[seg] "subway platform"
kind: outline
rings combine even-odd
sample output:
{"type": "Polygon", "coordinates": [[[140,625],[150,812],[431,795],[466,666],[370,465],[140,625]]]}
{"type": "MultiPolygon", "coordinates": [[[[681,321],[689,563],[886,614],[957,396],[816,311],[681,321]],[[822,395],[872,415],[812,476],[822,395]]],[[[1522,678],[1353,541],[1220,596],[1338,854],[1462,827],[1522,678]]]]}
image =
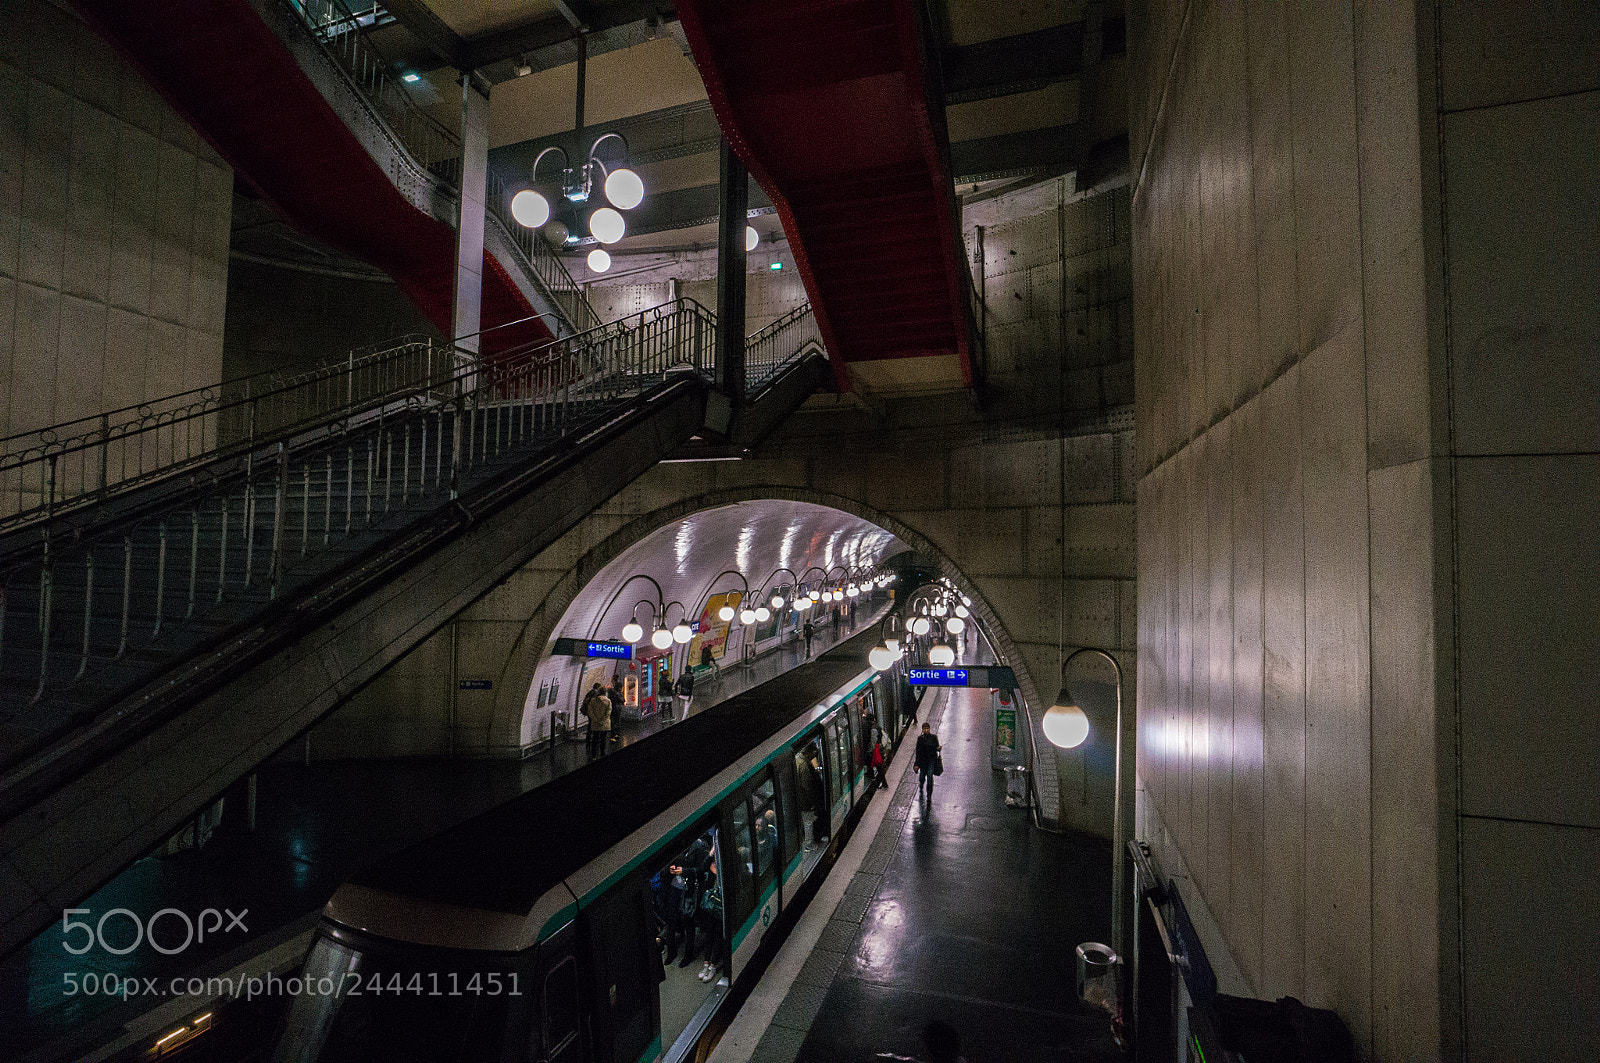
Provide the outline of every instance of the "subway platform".
{"type": "MultiPolygon", "coordinates": [[[[537,787],[586,763],[582,738],[556,742],[522,761],[414,759],[272,762],[258,770],[256,829],[218,831],[204,847],[168,857],[143,857],[81,904],[95,919],[117,907],[146,915],[169,907],[190,913],[212,908],[242,912],[247,933],[219,934],[168,957],[144,946],[119,957],[98,949],[80,957],[64,951],[61,927],[53,927],[0,964],[0,1059],[29,1063],[74,1059],[122,1034],[124,1027],[158,1002],[100,994],[66,993],[66,975],[168,980],[174,977],[221,973],[253,956],[309,936],[323,905],[341,883],[361,867],[537,787]]],[[[696,714],[807,663],[804,643],[796,638],[743,663],[731,663],[698,683],[688,714],[696,714]]],[[[639,741],[684,718],[680,708],[669,722],[659,713],[638,721],[620,721],[613,749],[639,741]]],[[[831,625],[818,625],[811,657],[864,631],[887,611],[887,604],[834,634],[831,625]]]]}
{"type": "Polygon", "coordinates": [[[936,1018],[957,1028],[968,1063],[1019,1061],[1107,1061],[1117,1058],[1106,1017],[1076,1000],[1074,947],[1083,941],[1107,939],[1110,923],[1110,845],[1097,839],[1040,831],[1029,824],[1024,810],[1006,808],[1004,778],[991,767],[990,695],[987,690],[939,689],[925,696],[918,721],[931,723],[943,746],[944,774],[936,780],[931,801],[919,798],[910,734],[890,766],[891,789],[870,807],[823,888],[711,1056],[712,1063],[865,1063],[881,1053],[927,1060],[920,1034],[925,1023],[936,1018]]]}

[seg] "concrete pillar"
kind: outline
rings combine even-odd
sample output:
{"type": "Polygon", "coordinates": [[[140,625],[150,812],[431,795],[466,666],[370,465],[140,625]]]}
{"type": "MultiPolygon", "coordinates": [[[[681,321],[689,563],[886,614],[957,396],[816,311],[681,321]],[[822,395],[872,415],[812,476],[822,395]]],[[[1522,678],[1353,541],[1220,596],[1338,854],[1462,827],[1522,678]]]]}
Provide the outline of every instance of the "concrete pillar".
{"type": "Polygon", "coordinates": [[[461,194],[457,227],[456,268],[453,299],[452,333],[460,349],[478,352],[481,321],[489,107],[487,87],[476,84],[473,76],[469,74],[462,78],[462,161],[461,194]]]}
{"type": "Polygon", "coordinates": [[[735,409],[741,405],[744,397],[744,330],[747,279],[744,243],[748,209],[748,173],[725,139],[720,145],[720,179],[717,292],[718,337],[717,342],[717,380],[719,389],[728,397],[735,409]]]}

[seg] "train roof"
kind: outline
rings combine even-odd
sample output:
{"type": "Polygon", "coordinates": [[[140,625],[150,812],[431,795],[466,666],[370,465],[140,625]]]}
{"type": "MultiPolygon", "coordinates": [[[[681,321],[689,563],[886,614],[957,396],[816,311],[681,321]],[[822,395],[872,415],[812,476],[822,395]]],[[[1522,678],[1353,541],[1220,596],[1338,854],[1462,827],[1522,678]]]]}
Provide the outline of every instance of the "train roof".
{"type": "Polygon", "coordinates": [[[874,628],[869,628],[814,660],[590,764],[584,766],[370,866],[353,876],[348,884],[433,905],[526,916],[539,899],[758,747],[864,670],[874,628]]]}

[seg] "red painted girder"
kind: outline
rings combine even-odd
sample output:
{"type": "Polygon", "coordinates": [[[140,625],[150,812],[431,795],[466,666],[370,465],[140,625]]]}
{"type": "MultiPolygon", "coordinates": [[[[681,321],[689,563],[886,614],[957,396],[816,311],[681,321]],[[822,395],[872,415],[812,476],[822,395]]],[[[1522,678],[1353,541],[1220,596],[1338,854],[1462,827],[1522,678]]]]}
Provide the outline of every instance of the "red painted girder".
{"type": "MultiPolygon", "coordinates": [[[[442,333],[451,334],[456,237],[453,227],[414,207],[396,188],[300,68],[284,45],[245,0],[144,0],[75,0],[75,7],[142,72],[145,78],[279,215],[299,229],[386,272],[442,333]]],[[[529,317],[535,311],[492,254],[485,253],[482,321],[485,328],[529,317]]],[[[488,333],[484,349],[490,354],[552,334],[541,320],[488,333]]]]}
{"type": "Polygon", "coordinates": [[[958,355],[965,384],[971,385],[965,254],[959,238],[941,114],[930,107],[917,6],[910,0],[680,0],[676,7],[724,134],[778,209],[841,386],[848,387],[847,362],[940,353],[958,355]]]}

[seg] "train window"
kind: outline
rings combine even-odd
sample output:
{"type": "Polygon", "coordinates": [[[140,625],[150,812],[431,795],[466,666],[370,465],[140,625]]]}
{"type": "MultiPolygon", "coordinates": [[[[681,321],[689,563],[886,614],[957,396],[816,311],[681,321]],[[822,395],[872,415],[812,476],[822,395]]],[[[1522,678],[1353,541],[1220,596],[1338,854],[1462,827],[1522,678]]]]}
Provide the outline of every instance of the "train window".
{"type": "Polygon", "coordinates": [[[578,1034],[578,997],[577,966],[573,956],[566,956],[546,973],[542,993],[542,1021],[545,1058],[552,1061],[560,1059],[564,1051],[573,1046],[578,1034]]]}
{"type": "Polygon", "coordinates": [[[764,892],[778,850],[778,831],[774,781],[769,777],[752,791],[749,797],[751,817],[755,838],[756,867],[755,872],[764,892]]]}
{"type": "Polygon", "coordinates": [[[832,754],[835,803],[843,799],[848,804],[851,792],[851,745],[848,726],[845,713],[841,712],[832,719],[830,726],[833,742],[832,754]]]}
{"type": "Polygon", "coordinates": [[[730,837],[725,842],[723,859],[728,866],[723,873],[738,897],[737,911],[741,919],[752,911],[754,906],[754,891],[753,887],[754,865],[751,842],[749,811],[746,801],[740,800],[733,804],[730,811],[731,819],[730,837]]]}
{"type": "Polygon", "coordinates": [[[780,797],[778,810],[782,844],[780,858],[786,875],[789,863],[802,851],[803,837],[802,805],[798,798],[797,789],[799,782],[796,759],[792,758],[777,758],[773,763],[775,775],[779,782],[780,797]]]}

